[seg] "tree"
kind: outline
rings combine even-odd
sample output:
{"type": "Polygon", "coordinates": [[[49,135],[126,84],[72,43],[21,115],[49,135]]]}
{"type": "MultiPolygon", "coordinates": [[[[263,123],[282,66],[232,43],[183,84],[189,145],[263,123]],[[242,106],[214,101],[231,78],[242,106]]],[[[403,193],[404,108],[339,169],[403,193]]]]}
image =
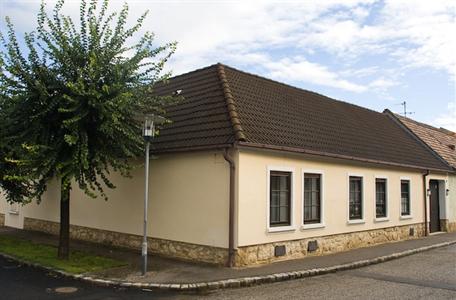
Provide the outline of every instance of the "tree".
{"type": "Polygon", "coordinates": [[[124,5],[119,13],[107,14],[109,0],[104,0],[98,8],[98,0],[80,1],[80,24],[76,25],[72,18],[60,13],[65,0],[60,0],[56,4],[50,17],[47,13],[43,1],[37,18],[38,22],[36,31],[24,35],[26,54],[22,51],[11,21],[6,17],[7,31],[6,36],[0,36],[4,48],[0,52],[0,186],[7,192],[7,201],[24,203],[35,200],[39,202],[50,180],[57,178],[61,182],[59,258],[69,258],[70,191],[75,185],[91,197],[101,196],[106,200],[105,188],[116,188],[108,178],[111,171],[118,172],[124,176],[130,176],[131,159],[142,155],[143,143],[140,123],[135,116],[147,112],[163,113],[165,107],[174,98],[153,96],[152,89],[154,84],[165,79],[169,74],[162,75],[164,65],[175,50],[175,42],[155,47],[153,34],[147,32],[131,45],[127,44],[141,27],[146,17],[147,11],[139,18],[134,26],[127,28],[128,4],[124,5]]]}

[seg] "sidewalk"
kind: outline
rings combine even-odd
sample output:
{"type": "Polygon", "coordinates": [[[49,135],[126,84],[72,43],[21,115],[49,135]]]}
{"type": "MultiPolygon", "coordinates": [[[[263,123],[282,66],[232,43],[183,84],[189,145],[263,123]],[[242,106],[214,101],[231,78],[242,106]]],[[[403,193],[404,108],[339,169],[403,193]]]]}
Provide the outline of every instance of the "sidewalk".
{"type": "MultiPolygon", "coordinates": [[[[83,277],[79,276],[72,276],[85,280],[108,285],[134,286],[144,288],[194,289],[232,287],[236,287],[317,275],[342,270],[365,266],[427,250],[429,248],[456,243],[456,233],[442,233],[419,239],[391,243],[323,256],[317,256],[285,261],[264,265],[246,268],[228,268],[202,264],[186,262],[154,256],[149,256],[148,274],[140,277],[140,251],[135,251],[104,246],[98,244],[78,241],[71,241],[71,249],[80,250],[99,255],[127,261],[127,266],[108,270],[83,277]]],[[[12,235],[24,238],[39,243],[57,245],[58,237],[42,233],[20,230],[0,226],[0,235],[12,235]]]]}

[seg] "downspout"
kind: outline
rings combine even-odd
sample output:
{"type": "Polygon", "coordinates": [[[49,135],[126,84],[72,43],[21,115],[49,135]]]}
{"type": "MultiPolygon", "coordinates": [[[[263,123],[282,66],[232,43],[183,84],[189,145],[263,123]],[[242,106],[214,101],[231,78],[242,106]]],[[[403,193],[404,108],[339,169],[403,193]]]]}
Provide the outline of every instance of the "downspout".
{"type": "Polygon", "coordinates": [[[426,178],[430,173],[430,171],[428,169],[423,175],[423,184],[424,202],[424,218],[425,232],[425,236],[428,236],[429,234],[428,224],[427,219],[428,221],[427,208],[427,195],[426,182],[426,178]]]}
{"type": "MultiPolygon", "coordinates": [[[[232,268],[235,264],[235,250],[234,246],[235,214],[235,163],[232,156],[230,156],[229,151],[232,147],[224,148],[224,159],[229,163],[230,171],[229,196],[229,230],[228,257],[227,266],[232,268]]],[[[217,64],[217,69],[221,85],[226,102],[226,106],[234,135],[234,143],[247,140],[245,134],[240,123],[239,116],[236,109],[235,101],[228,82],[224,67],[221,63],[217,64]]]]}
{"type": "Polygon", "coordinates": [[[235,263],[234,235],[234,231],[235,197],[235,163],[232,157],[230,156],[229,151],[230,148],[225,148],[223,155],[224,159],[229,163],[230,172],[229,185],[229,223],[228,246],[228,259],[226,265],[228,267],[234,267],[235,263]]]}

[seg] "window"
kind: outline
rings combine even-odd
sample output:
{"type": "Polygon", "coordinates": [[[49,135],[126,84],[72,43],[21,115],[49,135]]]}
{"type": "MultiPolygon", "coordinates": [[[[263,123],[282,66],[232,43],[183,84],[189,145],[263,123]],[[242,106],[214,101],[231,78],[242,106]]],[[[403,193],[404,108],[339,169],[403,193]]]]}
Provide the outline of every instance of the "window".
{"type": "Polygon", "coordinates": [[[363,211],[362,202],[363,202],[362,195],[362,177],[354,176],[350,176],[349,179],[349,220],[362,220],[363,216],[362,209],[363,211]]]}
{"type": "Polygon", "coordinates": [[[387,216],[387,180],[383,178],[376,178],[376,218],[386,218],[387,216]]]}
{"type": "Polygon", "coordinates": [[[287,226],[291,225],[291,172],[271,171],[270,174],[270,225],[272,227],[283,226],[287,226]]]}
{"type": "Polygon", "coordinates": [[[401,180],[401,216],[406,216],[410,215],[410,181],[408,180],[401,180]]]}
{"type": "Polygon", "coordinates": [[[14,202],[9,205],[9,213],[12,214],[16,215],[19,214],[19,209],[20,207],[18,203],[14,202]]]}
{"type": "Polygon", "coordinates": [[[321,174],[316,174],[304,173],[304,215],[303,224],[312,224],[321,223],[321,174]]]}

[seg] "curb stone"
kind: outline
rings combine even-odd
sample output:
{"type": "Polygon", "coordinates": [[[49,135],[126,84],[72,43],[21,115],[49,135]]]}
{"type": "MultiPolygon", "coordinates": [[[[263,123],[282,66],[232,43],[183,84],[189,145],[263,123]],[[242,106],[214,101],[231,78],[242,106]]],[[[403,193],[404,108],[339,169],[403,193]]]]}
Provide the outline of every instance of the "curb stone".
{"type": "Polygon", "coordinates": [[[82,274],[73,274],[36,263],[20,259],[7,254],[0,253],[0,256],[17,262],[25,265],[45,270],[54,274],[94,284],[100,286],[123,287],[128,288],[177,291],[200,291],[221,289],[228,288],[237,288],[263,284],[302,278],[321,275],[368,266],[400,258],[414,254],[438,248],[456,244],[456,240],[452,241],[444,242],[428,246],[424,246],[366,260],[362,260],[323,268],[317,268],[306,270],[285,272],[251,277],[245,277],[230,279],[225,279],[217,281],[193,283],[153,283],[131,282],[113,279],[98,278],[82,274]]]}

